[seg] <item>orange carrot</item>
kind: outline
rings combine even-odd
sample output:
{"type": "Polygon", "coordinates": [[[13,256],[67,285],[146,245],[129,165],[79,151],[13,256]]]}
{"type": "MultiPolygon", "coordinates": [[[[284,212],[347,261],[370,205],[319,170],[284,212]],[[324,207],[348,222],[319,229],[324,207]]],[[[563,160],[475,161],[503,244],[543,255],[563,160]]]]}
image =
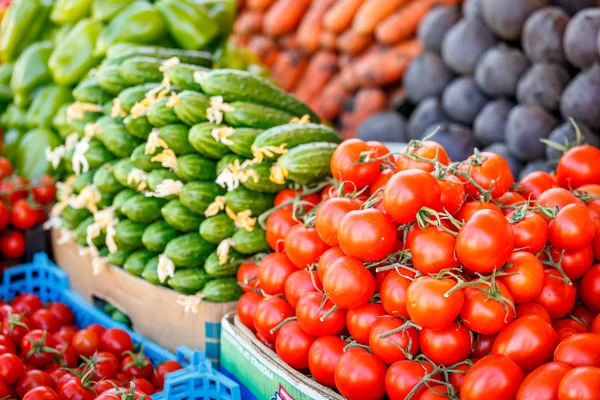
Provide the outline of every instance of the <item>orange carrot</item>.
{"type": "Polygon", "coordinates": [[[338,69],[337,62],[338,59],[336,53],[324,51],[319,51],[313,55],[301,79],[299,80],[293,93],[297,97],[301,100],[308,102],[311,98],[319,93],[338,69]]]}
{"type": "Polygon", "coordinates": [[[359,86],[357,76],[355,71],[351,63],[349,65],[342,69],[339,74],[339,78],[340,82],[348,91],[352,91],[356,90],[359,86]]]}
{"type": "Polygon", "coordinates": [[[253,10],[246,10],[240,13],[235,22],[234,30],[237,34],[246,36],[261,32],[264,15],[263,11],[253,10]]]}
{"type": "Polygon", "coordinates": [[[255,36],[250,39],[248,44],[248,48],[254,52],[261,60],[266,66],[271,67],[274,63],[278,55],[278,47],[275,41],[267,37],[263,36],[255,36]]]}
{"type": "Polygon", "coordinates": [[[418,40],[415,39],[402,43],[392,48],[364,59],[354,65],[354,70],[357,76],[358,84],[362,87],[367,87],[384,86],[400,80],[412,59],[422,52],[422,47],[418,40]]]}
{"type": "Polygon", "coordinates": [[[378,24],[407,2],[409,0],[367,0],[360,8],[355,15],[352,26],[356,32],[364,34],[370,34],[374,32],[378,24]]]}
{"type": "Polygon", "coordinates": [[[320,36],[320,42],[319,40],[320,47],[321,49],[328,50],[335,50],[336,46],[336,41],[337,35],[334,33],[330,31],[323,31],[320,36]]]}
{"type": "Polygon", "coordinates": [[[372,40],[372,35],[366,35],[358,33],[353,30],[348,30],[338,37],[336,41],[336,45],[337,49],[344,53],[352,55],[360,54],[364,49],[368,46],[372,40]]]}
{"type": "Polygon", "coordinates": [[[312,0],[278,0],[266,13],[263,25],[264,32],[269,35],[276,36],[280,36],[294,31],[300,22],[304,14],[310,5],[312,0]]]}
{"type": "Polygon", "coordinates": [[[277,38],[277,43],[279,47],[285,50],[292,49],[298,49],[298,42],[297,37],[295,33],[290,33],[290,34],[277,38]]]}
{"type": "Polygon", "coordinates": [[[281,52],[277,58],[271,70],[272,77],[282,89],[289,92],[293,89],[296,83],[307,67],[308,62],[307,58],[298,51],[294,50],[286,50],[288,51],[281,52]]]}
{"type": "Polygon", "coordinates": [[[388,98],[386,94],[382,89],[376,88],[365,88],[367,89],[362,89],[357,92],[354,98],[351,115],[353,124],[357,127],[374,113],[388,109],[388,98]]]}
{"type": "Polygon", "coordinates": [[[451,2],[447,0],[414,0],[401,8],[391,15],[386,18],[383,22],[378,25],[375,32],[377,40],[382,43],[388,45],[392,45],[403,41],[415,35],[419,25],[424,16],[434,7],[441,4],[447,4],[451,2]]]}
{"type": "Polygon", "coordinates": [[[347,29],[352,23],[352,21],[357,11],[366,0],[339,0],[325,13],[323,22],[326,29],[334,32],[339,33],[347,29]]]}
{"type": "Polygon", "coordinates": [[[310,55],[319,49],[319,38],[320,34],[323,30],[323,17],[325,13],[337,0],[319,0],[314,2],[304,17],[297,30],[297,38],[299,46],[310,55]]]}
{"type": "Polygon", "coordinates": [[[334,77],[326,86],[321,93],[316,94],[309,102],[309,105],[325,120],[333,121],[340,113],[345,102],[351,97],[351,93],[346,90],[337,77],[334,77]]]}
{"type": "Polygon", "coordinates": [[[246,4],[247,8],[257,10],[264,11],[270,7],[275,1],[276,0],[246,0],[246,4]]]}

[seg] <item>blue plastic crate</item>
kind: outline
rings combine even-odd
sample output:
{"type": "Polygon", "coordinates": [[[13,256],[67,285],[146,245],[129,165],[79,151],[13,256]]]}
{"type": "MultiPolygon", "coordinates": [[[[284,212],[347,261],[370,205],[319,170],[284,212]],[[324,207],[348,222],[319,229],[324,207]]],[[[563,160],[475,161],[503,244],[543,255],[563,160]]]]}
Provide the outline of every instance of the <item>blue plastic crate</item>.
{"type": "Polygon", "coordinates": [[[219,372],[213,369],[212,364],[203,351],[193,351],[186,347],[181,347],[177,349],[177,361],[184,365],[188,365],[184,369],[170,373],[166,377],[163,391],[152,396],[152,400],[242,400],[241,396],[240,385],[219,372]]]}

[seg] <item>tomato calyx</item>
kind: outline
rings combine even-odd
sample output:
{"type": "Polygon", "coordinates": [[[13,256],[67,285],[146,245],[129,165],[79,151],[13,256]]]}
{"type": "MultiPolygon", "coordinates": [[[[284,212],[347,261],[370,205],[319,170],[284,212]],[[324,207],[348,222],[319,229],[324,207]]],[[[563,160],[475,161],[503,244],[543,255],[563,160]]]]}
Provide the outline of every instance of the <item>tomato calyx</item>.
{"type": "Polygon", "coordinates": [[[555,260],[551,253],[551,249],[549,245],[543,250],[543,254],[546,256],[544,260],[541,260],[542,264],[543,264],[559,272],[561,276],[550,275],[551,278],[557,279],[562,281],[566,283],[567,285],[572,286],[573,284],[572,280],[568,278],[562,267],[562,261],[564,257],[566,250],[562,249],[558,260],[555,260]]]}
{"type": "Polygon", "coordinates": [[[142,347],[139,353],[137,354],[133,353],[135,352],[129,351],[125,352],[124,354],[128,355],[131,357],[131,361],[125,365],[123,369],[128,369],[132,367],[137,367],[141,369],[145,368],[146,367],[151,364],[151,363],[144,354],[144,348],[142,347]]]}
{"type": "Polygon", "coordinates": [[[552,207],[554,208],[543,207],[545,206],[538,205],[538,209],[542,215],[549,219],[554,219],[560,210],[561,209],[557,206],[552,207]]]}
{"type": "Polygon", "coordinates": [[[427,207],[423,207],[417,212],[416,217],[417,225],[422,229],[432,226],[434,226],[445,231],[446,232],[452,234],[454,237],[458,235],[457,231],[447,228],[443,222],[448,221],[459,231],[465,223],[459,221],[447,212],[441,213],[427,207]]]}
{"type": "Polygon", "coordinates": [[[112,393],[120,396],[120,400],[150,400],[146,395],[140,395],[135,389],[135,385],[132,381],[128,389],[116,387],[112,393]]]}
{"type": "Polygon", "coordinates": [[[23,324],[22,320],[25,316],[25,313],[18,314],[10,313],[9,312],[7,321],[8,323],[9,328],[8,332],[11,336],[15,327],[20,327],[28,331],[30,331],[29,327],[24,323],[23,324]]]}
{"type": "Polygon", "coordinates": [[[412,281],[416,277],[421,275],[421,273],[415,269],[408,266],[412,259],[412,255],[408,249],[394,253],[383,260],[365,264],[365,267],[368,269],[375,267],[375,272],[377,273],[386,271],[391,270],[395,270],[402,276],[412,281]],[[406,276],[401,273],[399,269],[407,270],[413,273],[413,276],[406,276]]]}
{"type": "Polygon", "coordinates": [[[53,353],[59,355],[60,353],[59,351],[51,347],[46,346],[47,332],[48,331],[44,331],[39,341],[37,341],[31,337],[27,337],[32,346],[31,350],[27,353],[26,358],[29,359],[36,354],[49,353],[53,353]]]}
{"type": "Polygon", "coordinates": [[[600,198],[600,195],[591,195],[585,191],[581,190],[576,190],[572,191],[573,195],[582,201],[586,204],[591,202],[600,198]]]}

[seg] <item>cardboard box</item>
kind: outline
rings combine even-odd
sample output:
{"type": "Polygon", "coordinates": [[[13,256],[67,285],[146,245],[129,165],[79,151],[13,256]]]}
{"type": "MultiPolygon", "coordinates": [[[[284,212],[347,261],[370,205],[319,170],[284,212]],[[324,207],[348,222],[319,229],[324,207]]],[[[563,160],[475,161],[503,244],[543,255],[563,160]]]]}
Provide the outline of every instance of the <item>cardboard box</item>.
{"type": "Polygon", "coordinates": [[[101,274],[93,276],[90,256],[80,256],[80,247],[74,242],[59,246],[56,242],[60,235],[59,231],[52,231],[52,238],[55,261],[68,275],[71,288],[92,304],[95,298],[107,301],[129,316],[135,331],[165,348],[174,352],[178,346],[184,345],[196,349],[205,350],[209,359],[218,364],[220,357],[220,343],[221,319],[226,313],[236,309],[236,302],[220,303],[202,302],[197,314],[185,313],[183,307],[177,304],[178,293],[170,289],[152,284],[140,278],[131,275],[121,268],[107,264],[101,274]]]}
{"type": "Polygon", "coordinates": [[[239,381],[243,387],[242,394],[243,399],[300,400],[315,400],[320,399],[343,400],[342,396],[293,369],[281,361],[277,355],[257,340],[251,331],[243,325],[235,313],[229,313],[222,319],[221,344],[221,368],[223,372],[239,381]]]}

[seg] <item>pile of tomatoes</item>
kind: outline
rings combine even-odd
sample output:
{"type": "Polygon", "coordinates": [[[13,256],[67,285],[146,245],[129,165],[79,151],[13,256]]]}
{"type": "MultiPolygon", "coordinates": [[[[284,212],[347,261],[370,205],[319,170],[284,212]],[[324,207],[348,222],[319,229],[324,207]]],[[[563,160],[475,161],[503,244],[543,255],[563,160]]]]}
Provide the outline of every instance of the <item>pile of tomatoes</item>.
{"type": "Polygon", "coordinates": [[[55,180],[50,176],[44,176],[39,184],[33,185],[22,178],[13,174],[13,168],[10,162],[5,157],[0,157],[0,255],[9,260],[19,260],[26,252],[26,242],[24,232],[46,221],[48,216],[44,206],[54,201],[56,195],[55,180]]]}
{"type": "Polygon", "coordinates": [[[111,400],[148,398],[155,392],[162,390],[166,373],[183,368],[177,361],[167,361],[155,368],[141,348],[136,354],[129,332],[119,329],[107,329],[95,323],[81,330],[73,325],[74,319],[73,313],[64,303],[56,302],[44,306],[38,297],[33,294],[27,293],[18,296],[9,304],[0,304],[0,316],[2,323],[0,338],[0,399],[47,400],[89,400],[100,399],[111,400]]]}
{"type": "Polygon", "coordinates": [[[411,142],[401,154],[391,154],[383,144],[352,139],[342,143],[332,157],[331,172],[337,183],[324,189],[312,188],[281,193],[265,223],[269,243],[275,251],[256,264],[242,264],[237,279],[246,291],[237,307],[239,319],[288,365],[313,377],[318,383],[334,389],[350,400],[388,399],[460,399],[579,400],[600,399],[600,263],[600,220],[600,150],[589,146],[576,146],[563,155],[554,174],[535,171],[516,183],[505,160],[499,155],[478,151],[466,160],[451,163],[443,147],[431,141],[411,142]]]}

